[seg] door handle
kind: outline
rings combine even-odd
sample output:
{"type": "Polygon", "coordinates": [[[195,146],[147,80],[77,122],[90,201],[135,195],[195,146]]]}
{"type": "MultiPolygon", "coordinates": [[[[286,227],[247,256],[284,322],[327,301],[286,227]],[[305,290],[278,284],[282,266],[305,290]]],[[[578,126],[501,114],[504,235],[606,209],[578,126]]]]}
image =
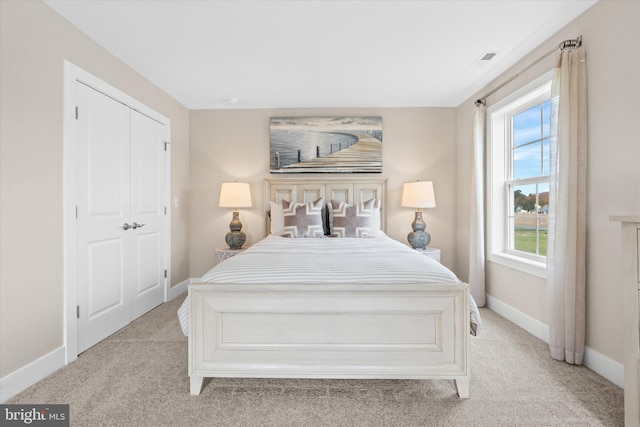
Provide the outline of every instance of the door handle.
{"type": "Polygon", "coordinates": [[[139,224],[135,222],[133,222],[132,227],[134,230],[138,228],[142,228],[145,224],[139,224]]]}
{"type": "Polygon", "coordinates": [[[124,223],[124,225],[122,227],[125,231],[131,228],[132,226],[127,223],[124,223]]]}

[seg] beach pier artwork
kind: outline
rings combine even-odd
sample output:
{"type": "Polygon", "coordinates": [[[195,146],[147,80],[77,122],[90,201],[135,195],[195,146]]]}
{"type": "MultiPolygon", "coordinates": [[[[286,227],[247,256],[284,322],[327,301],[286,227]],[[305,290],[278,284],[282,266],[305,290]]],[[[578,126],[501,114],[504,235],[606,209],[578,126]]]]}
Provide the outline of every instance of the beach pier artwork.
{"type": "Polygon", "coordinates": [[[270,173],[382,173],[382,117],[273,117],[270,121],[270,173]]]}

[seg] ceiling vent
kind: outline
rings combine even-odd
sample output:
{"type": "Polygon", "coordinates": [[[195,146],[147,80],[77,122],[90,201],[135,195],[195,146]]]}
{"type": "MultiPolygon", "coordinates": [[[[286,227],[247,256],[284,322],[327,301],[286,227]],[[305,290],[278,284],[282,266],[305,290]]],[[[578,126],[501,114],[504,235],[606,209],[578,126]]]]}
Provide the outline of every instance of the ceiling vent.
{"type": "Polygon", "coordinates": [[[493,67],[496,62],[499,62],[502,51],[486,51],[478,57],[475,60],[469,67],[470,69],[485,70],[493,67]]]}
{"type": "Polygon", "coordinates": [[[494,58],[497,54],[496,52],[487,52],[479,59],[482,61],[489,61],[494,58]]]}

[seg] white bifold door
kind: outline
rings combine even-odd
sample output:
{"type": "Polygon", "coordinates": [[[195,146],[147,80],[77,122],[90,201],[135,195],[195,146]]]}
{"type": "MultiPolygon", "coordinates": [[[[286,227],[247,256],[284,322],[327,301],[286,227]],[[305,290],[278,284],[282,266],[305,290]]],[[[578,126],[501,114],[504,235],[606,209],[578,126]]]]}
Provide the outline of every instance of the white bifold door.
{"type": "Polygon", "coordinates": [[[82,352],[163,302],[166,278],[165,251],[165,137],[164,125],[77,81],[76,159],[77,205],[77,247],[78,353],[82,352]]]}

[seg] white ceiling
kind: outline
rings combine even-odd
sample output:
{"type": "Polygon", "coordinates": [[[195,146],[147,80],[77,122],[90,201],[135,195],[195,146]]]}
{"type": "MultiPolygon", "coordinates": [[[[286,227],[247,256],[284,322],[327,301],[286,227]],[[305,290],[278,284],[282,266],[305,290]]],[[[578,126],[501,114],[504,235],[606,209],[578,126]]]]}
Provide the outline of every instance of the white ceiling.
{"type": "Polygon", "coordinates": [[[457,106],[596,2],[591,0],[413,1],[192,1],[44,0],[53,8],[99,44],[190,109],[255,108],[377,107],[457,106]],[[492,61],[480,63],[479,59],[487,52],[499,52],[492,61]],[[229,103],[230,97],[239,99],[236,105],[229,103]]]}

